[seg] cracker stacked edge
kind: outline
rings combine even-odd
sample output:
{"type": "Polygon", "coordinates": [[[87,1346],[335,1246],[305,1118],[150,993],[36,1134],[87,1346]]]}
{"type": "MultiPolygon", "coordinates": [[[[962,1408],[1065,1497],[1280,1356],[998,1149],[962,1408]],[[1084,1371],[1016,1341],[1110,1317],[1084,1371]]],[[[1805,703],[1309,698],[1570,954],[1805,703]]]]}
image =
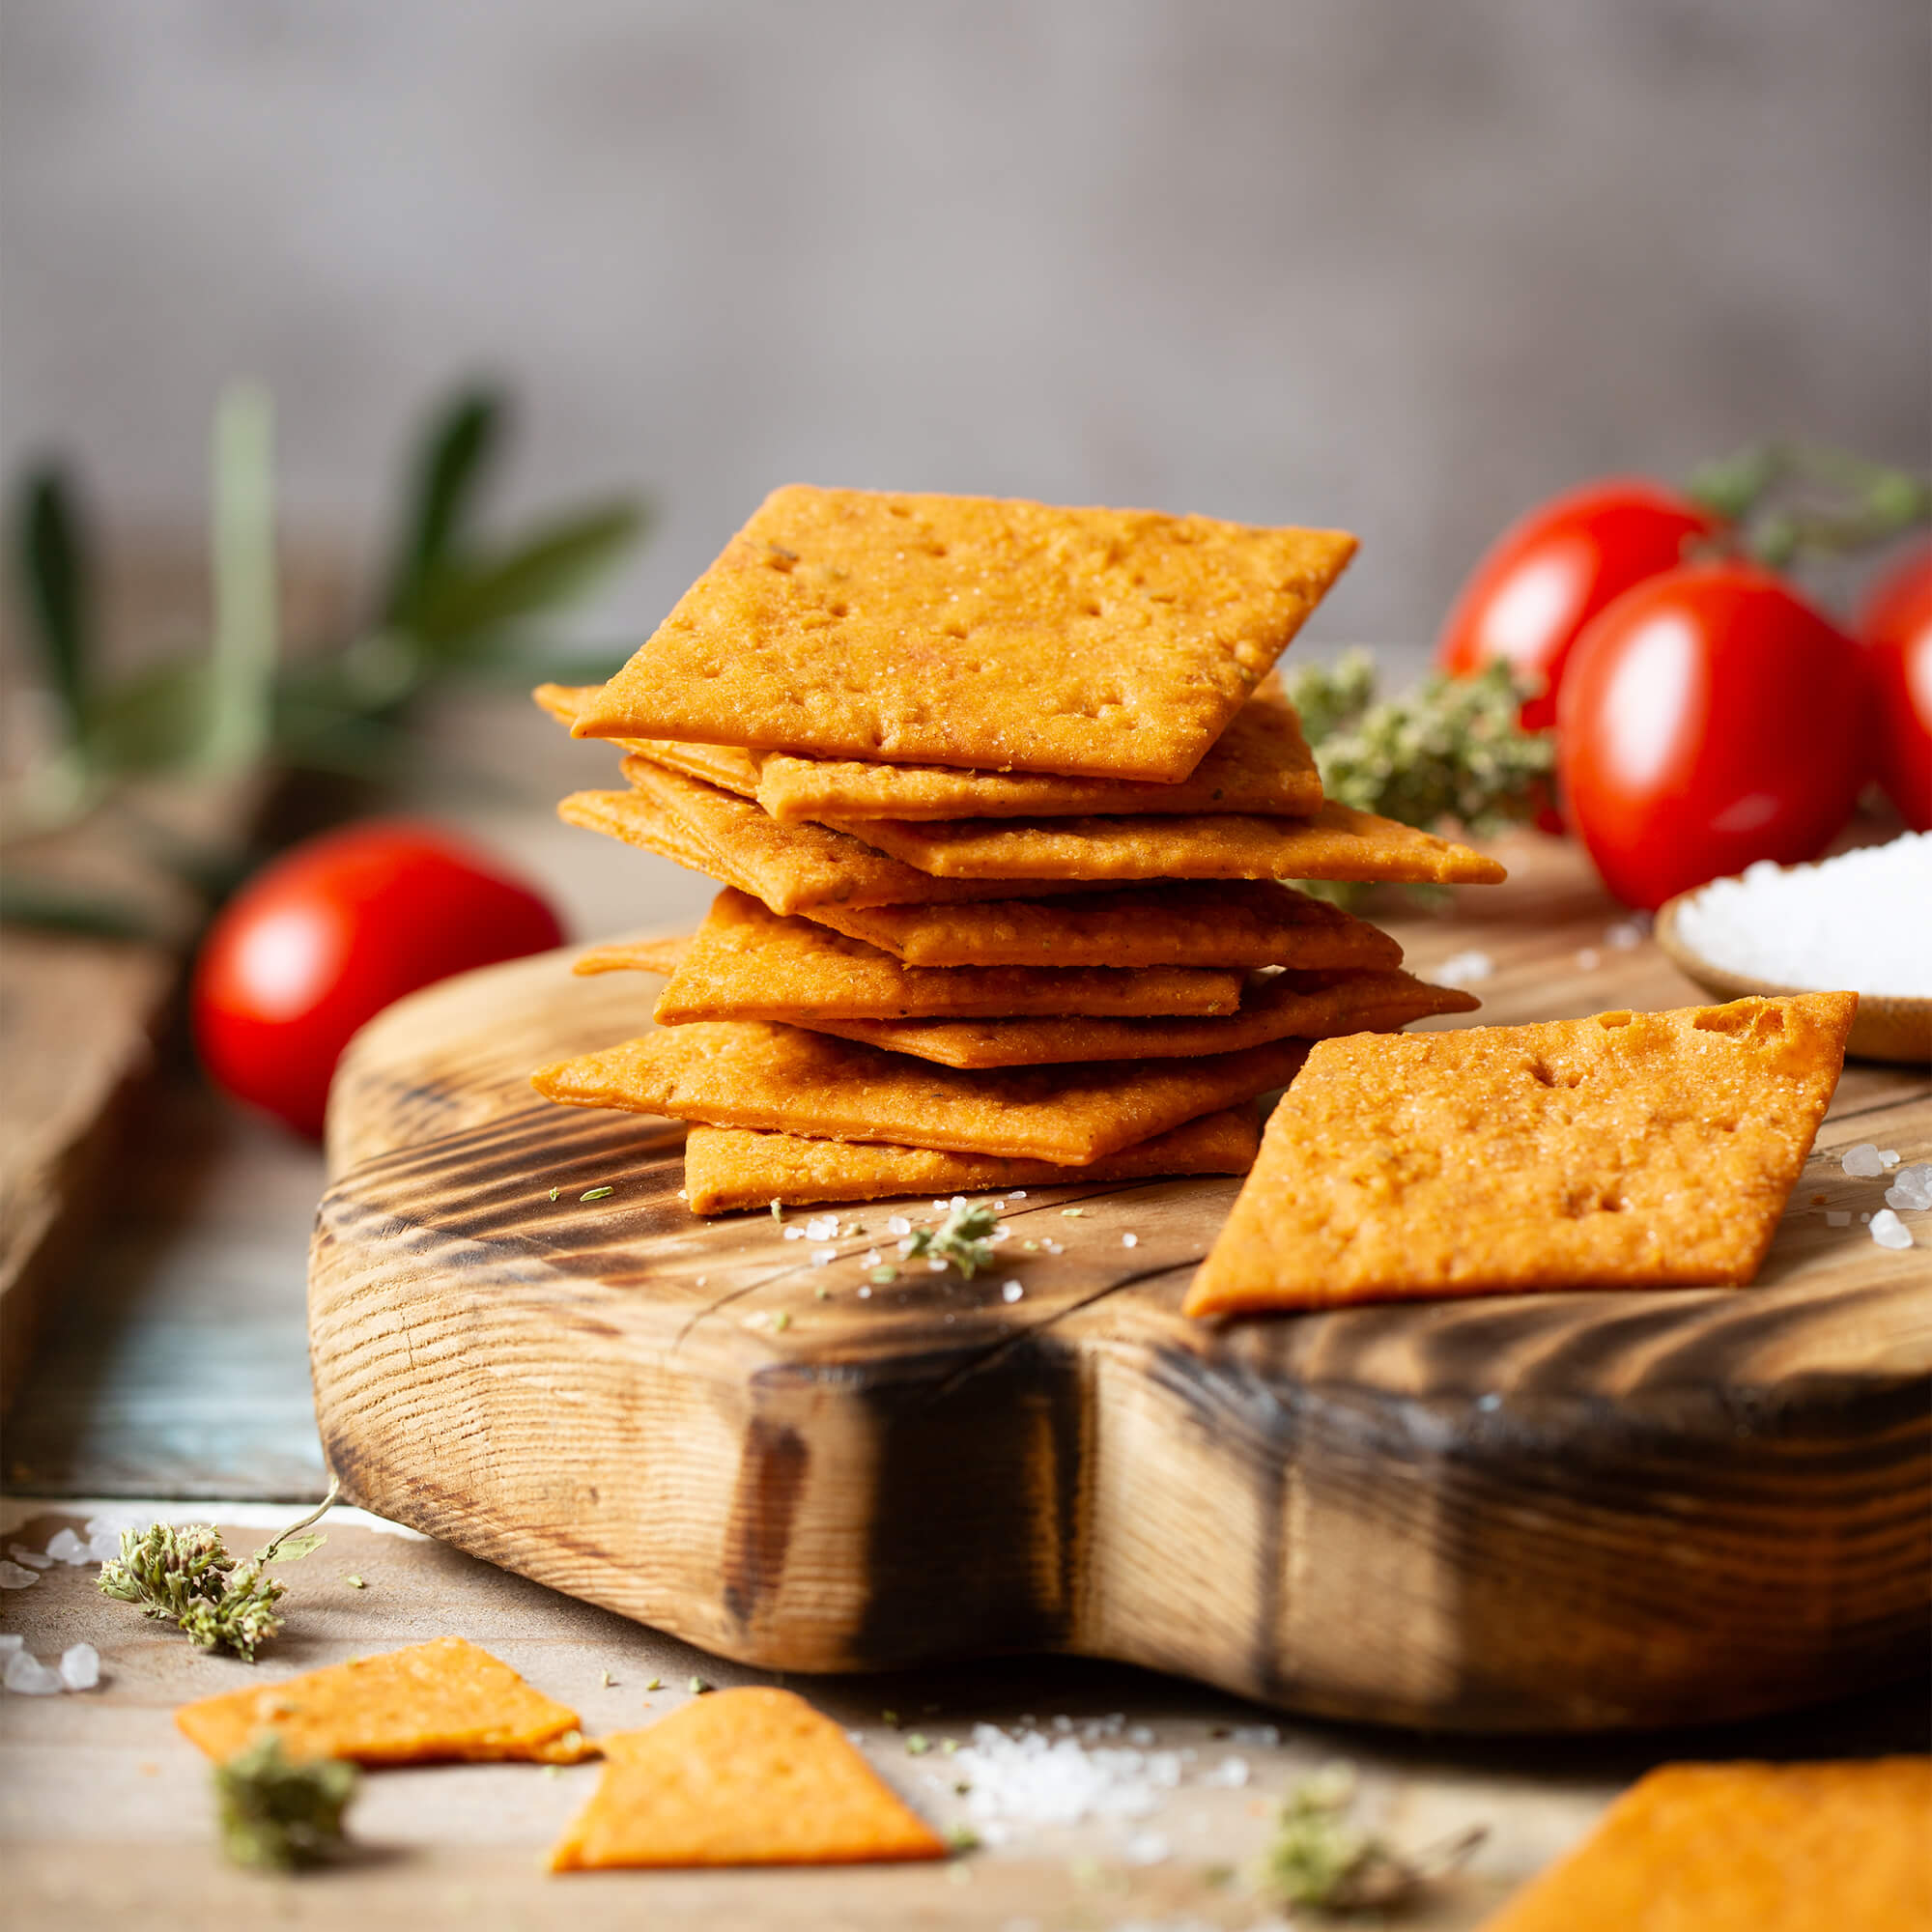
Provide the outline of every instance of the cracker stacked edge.
{"type": "MultiPolygon", "coordinates": [[[[1401,1025],[1476,1002],[1405,975],[1388,936],[1281,883],[1293,878],[1492,883],[1502,869],[1468,849],[1325,802],[1294,712],[1270,675],[1275,661],[1354,549],[1347,535],[1126,512],[790,487],[775,493],[609,686],[535,694],[576,734],[618,741],[629,790],[574,794],[561,815],[721,879],[726,887],[671,971],[652,1034],[536,1073],[547,1097],[687,1119],[687,1196],[696,1212],[1136,1174],[1245,1171],[1257,1146],[1253,1100],[1293,1077],[1313,1038],[1401,1025]]],[[[579,970],[663,969],[663,949],[601,948],[579,970]]]]}

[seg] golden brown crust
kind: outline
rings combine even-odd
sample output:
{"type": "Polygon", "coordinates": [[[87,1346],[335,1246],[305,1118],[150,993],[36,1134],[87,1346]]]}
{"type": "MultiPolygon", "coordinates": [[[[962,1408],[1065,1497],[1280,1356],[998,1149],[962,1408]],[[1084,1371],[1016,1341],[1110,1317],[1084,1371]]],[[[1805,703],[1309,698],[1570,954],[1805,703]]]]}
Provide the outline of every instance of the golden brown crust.
{"type": "Polygon", "coordinates": [[[1233,1014],[1241,1000],[1241,977],[1228,970],[1000,967],[923,968],[905,966],[889,954],[805,919],[781,917],[750,895],[724,889],[679,962],[656,1008],[660,1024],[726,1019],[784,1020],[803,1025],[819,1020],[1036,1014],[1233,1014]]]}
{"type": "MultiPolygon", "coordinates": [[[[747,797],[756,796],[759,778],[758,756],[733,745],[683,744],[666,740],[621,739],[615,741],[623,750],[671,770],[747,797]]],[[[539,707],[569,726],[601,687],[574,687],[546,683],[533,690],[532,696],[539,707]]]]}
{"type": "Polygon", "coordinates": [[[1837,1081],[1857,995],[1825,993],[1650,1014],[1616,1013],[1533,1026],[1323,1040],[1270,1121],[1258,1163],[1185,1301],[1193,1315],[1333,1306],[1364,1301],[1584,1287],[1662,1287],[1747,1283],[1756,1273],[1837,1081]]]}
{"type": "Polygon", "coordinates": [[[1255,528],[1206,518],[953,497],[789,487],[773,492],[651,638],[577,718],[577,735],[714,742],[838,758],[1178,781],[1188,776],[1349,561],[1355,540],[1342,532],[1255,528]]]}
{"type": "Polygon", "coordinates": [[[1289,1041],[1196,1060],[1129,1062],[989,1071],[960,1071],[796,1028],[761,1022],[702,1022],[661,1030],[601,1052],[545,1066],[531,1077],[537,1092],[557,1102],[657,1114],[699,1122],[828,1138],[952,1150],[1080,1165],[1284,1084],[1300,1064],[1304,1049],[1289,1041]]]}
{"type": "Polygon", "coordinates": [[[1328,976],[1287,974],[1254,977],[1236,1012],[1225,1017],[1106,1018],[1094,1016],[883,1020],[801,1018],[795,1024],[956,1067],[977,1068],[1146,1058],[1178,1058],[1227,1052],[1284,1038],[1310,1040],[1355,1033],[1395,1031],[1425,1015],[1472,1011],[1480,1003],[1466,992],[1428,984],[1401,971],[1328,976]]]}
{"type": "Polygon", "coordinates": [[[686,1140],[685,1166],[688,1200],[693,1212],[708,1215],[768,1207],[774,1199],[787,1205],[863,1201],[1202,1174],[1239,1174],[1251,1165],[1260,1138],[1252,1105],[1208,1114],[1079,1168],[1040,1161],[695,1125],[686,1140]]]}

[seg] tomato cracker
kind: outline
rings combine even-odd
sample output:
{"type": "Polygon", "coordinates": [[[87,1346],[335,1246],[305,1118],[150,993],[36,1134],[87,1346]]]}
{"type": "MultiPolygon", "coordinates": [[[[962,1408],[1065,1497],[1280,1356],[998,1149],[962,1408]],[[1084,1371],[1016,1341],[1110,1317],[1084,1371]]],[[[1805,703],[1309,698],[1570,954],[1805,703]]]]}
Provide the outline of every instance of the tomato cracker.
{"type": "Polygon", "coordinates": [[[751,1686],[697,1696],[646,1729],[605,1738],[606,1764],[598,1789],[551,1854],[550,1869],[849,1863],[944,1858],[947,1846],[878,1776],[838,1725],[789,1690],[751,1686]]]}
{"type": "Polygon", "coordinates": [[[567,1765],[596,1752],[582,1738],[577,1714],[533,1690],[507,1663],[453,1635],[260,1686],[250,1686],[183,1706],[175,1714],[177,1725],[208,1756],[222,1762],[266,1728],[277,1736],[291,1758],[335,1757],[377,1766],[450,1761],[526,1760],[567,1765]]]}
{"type": "Polygon", "coordinates": [[[1075,1184],[1190,1175],[1245,1173],[1259,1145],[1259,1125],[1252,1105],[1213,1112],[1078,1168],[1033,1160],[704,1126],[692,1127],[685,1148],[686,1189],[692,1211],[707,1216],[744,1209],[765,1210],[774,1199],[788,1206],[1000,1191],[1014,1187],[1075,1184]]]}
{"type": "Polygon", "coordinates": [[[1857,995],[1821,993],[1645,1014],[1620,1012],[1539,1025],[1322,1040],[1268,1123],[1260,1158],[1184,1303],[1195,1316],[1450,1295],[1599,1287],[1653,1288],[1747,1283],[1755,1276],[1837,1082],[1857,995]]]}
{"type": "Polygon", "coordinates": [[[1212,519],[956,497],[788,487],[774,491],[647,641],[577,718],[577,735],[705,741],[847,759],[1176,781],[1188,778],[1354,553],[1355,539],[1342,532],[1244,526],[1212,519]]]}
{"type": "Polygon", "coordinates": [[[663,993],[653,1016],[664,1025],[700,1020],[755,1019],[794,1021],[1009,1014],[1232,1014],[1241,1000],[1242,977],[1232,971],[1181,968],[1151,969],[1000,967],[909,968],[883,952],[805,919],[781,917],[752,895],[727,889],[720,894],[663,993]]]}
{"type": "Polygon", "coordinates": [[[614,1047],[543,1067],[531,1077],[537,1092],[559,1103],[622,1109],[700,1122],[835,1139],[942,1149],[1080,1165],[1286,1083],[1300,1064],[1305,1049],[1287,1041],[1194,1060],[1123,1062],[987,1071],[961,1071],[788,1026],[741,1020],[668,1027],[614,1047]]]}
{"type": "Polygon", "coordinates": [[[1225,1017],[1106,1018],[1094,1016],[884,1020],[798,1018],[795,1024],[955,1067],[976,1068],[1145,1058],[1172,1058],[1222,1053],[1284,1038],[1310,1040],[1350,1034],[1395,1031],[1421,1017],[1474,1010],[1481,1003],[1467,992],[1429,984],[1400,971],[1327,976],[1289,974],[1254,977],[1237,1011],[1225,1017]]]}
{"type": "Polygon", "coordinates": [[[1671,1764],[1651,1771],[1613,1804],[1582,1844],[1548,1868],[1484,1923],[1484,1932],[1925,1932],[1932,1913],[1932,1757],[1902,1756],[1841,1762],[1671,1764]]]}
{"type": "Polygon", "coordinates": [[[583,977],[617,971],[638,970],[668,976],[672,975],[692,944],[692,935],[669,937],[611,941],[586,949],[572,964],[573,973],[583,977]]]}
{"type": "MultiPolygon", "coordinates": [[[[622,749],[666,768],[749,798],[756,795],[759,779],[759,758],[744,749],[726,745],[684,744],[665,740],[626,739],[617,741],[622,749]]],[[[573,687],[545,683],[531,694],[539,706],[569,726],[600,687],[573,687]]]]}

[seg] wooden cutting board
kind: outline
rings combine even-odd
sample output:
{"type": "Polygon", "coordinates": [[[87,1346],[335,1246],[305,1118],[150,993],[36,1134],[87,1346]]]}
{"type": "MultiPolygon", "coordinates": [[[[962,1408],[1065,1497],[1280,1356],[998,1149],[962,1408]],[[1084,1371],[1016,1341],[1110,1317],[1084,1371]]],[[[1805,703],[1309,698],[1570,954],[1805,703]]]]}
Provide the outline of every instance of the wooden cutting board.
{"type": "MultiPolygon", "coordinates": [[[[916,1272],[859,1296],[888,1208],[851,1208],[826,1266],[764,1214],[699,1222],[680,1203],[680,1129],[662,1122],[546,1106],[525,1084],[532,1065],[641,1032],[658,981],[625,974],[578,980],[558,953],[472,974],[401,1003],[361,1035],[340,1075],[311,1271],[311,1346],[323,1441],[355,1500],[516,1571],[740,1660],[785,1671],[874,1670],[979,1653],[1058,1650],[1132,1661],[1309,1713],[1465,1730],[1573,1730],[1709,1720],[1802,1703],[1913,1671],[1922,1656],[1932,1542],[1932,1216],[1907,1215],[1920,1245],[1888,1252],[1860,1225],[1886,1183],[1847,1179],[1836,1155],[1861,1140],[1932,1159],[1932,1072],[1851,1065],[1758,1283],[1748,1290],[1508,1296],[1204,1326],[1179,1316],[1181,1294],[1237,1189],[1233,1179],[1032,1189],[1006,1211],[1015,1236],[990,1279],[916,1272]]],[[[1461,895],[1453,918],[1379,908],[1423,974],[1457,952],[1488,954],[1488,1022],[1702,1003],[1647,940],[1635,940],[1567,845],[1529,838],[1505,847],[1512,883],[1461,895]]]]}

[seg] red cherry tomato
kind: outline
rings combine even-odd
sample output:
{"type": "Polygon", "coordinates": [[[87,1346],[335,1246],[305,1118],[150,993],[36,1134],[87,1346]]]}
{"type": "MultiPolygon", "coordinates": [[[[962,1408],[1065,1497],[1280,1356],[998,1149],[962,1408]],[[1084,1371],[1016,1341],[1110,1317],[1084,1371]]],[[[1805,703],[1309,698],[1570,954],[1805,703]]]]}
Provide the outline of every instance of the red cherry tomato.
{"type": "Polygon", "coordinates": [[[321,1135],[329,1082],[341,1052],[356,1030],[395,999],[451,974],[554,947],[564,939],[557,919],[545,901],[474,848],[433,825],[393,819],[365,823],[302,842],[258,874],[222,909],[202,946],[192,984],[193,1030],[204,1065],[219,1086],[310,1137],[321,1135]]]}
{"type": "Polygon", "coordinates": [[[1586,627],[1571,656],[1559,707],[1558,772],[1570,816],[1609,890],[1632,905],[1653,909],[1674,894],[1766,859],[1788,864],[1815,858],[1848,818],[1863,778],[1864,668],[1861,650],[1776,577],[1754,565],[1726,562],[1681,568],[1629,589],[1586,627]]]}
{"type": "Polygon", "coordinates": [[[1677,567],[1689,539],[1713,535],[1719,521],[1689,500],[1643,479],[1618,478],[1592,483],[1553,498],[1512,525],[1481,559],[1449,613],[1435,649],[1438,668],[1453,675],[1470,674],[1497,657],[1542,681],[1544,691],[1524,704],[1520,720],[1526,729],[1547,728],[1557,717],[1558,694],[1571,649],[1583,626],[1617,596],[1640,581],[1677,567]]]}
{"type": "Polygon", "coordinates": [[[1875,775],[1909,826],[1918,831],[1932,830],[1932,545],[1927,543],[1881,581],[1862,611],[1859,630],[1867,644],[1872,687],[1872,753],[1875,775]]]}

